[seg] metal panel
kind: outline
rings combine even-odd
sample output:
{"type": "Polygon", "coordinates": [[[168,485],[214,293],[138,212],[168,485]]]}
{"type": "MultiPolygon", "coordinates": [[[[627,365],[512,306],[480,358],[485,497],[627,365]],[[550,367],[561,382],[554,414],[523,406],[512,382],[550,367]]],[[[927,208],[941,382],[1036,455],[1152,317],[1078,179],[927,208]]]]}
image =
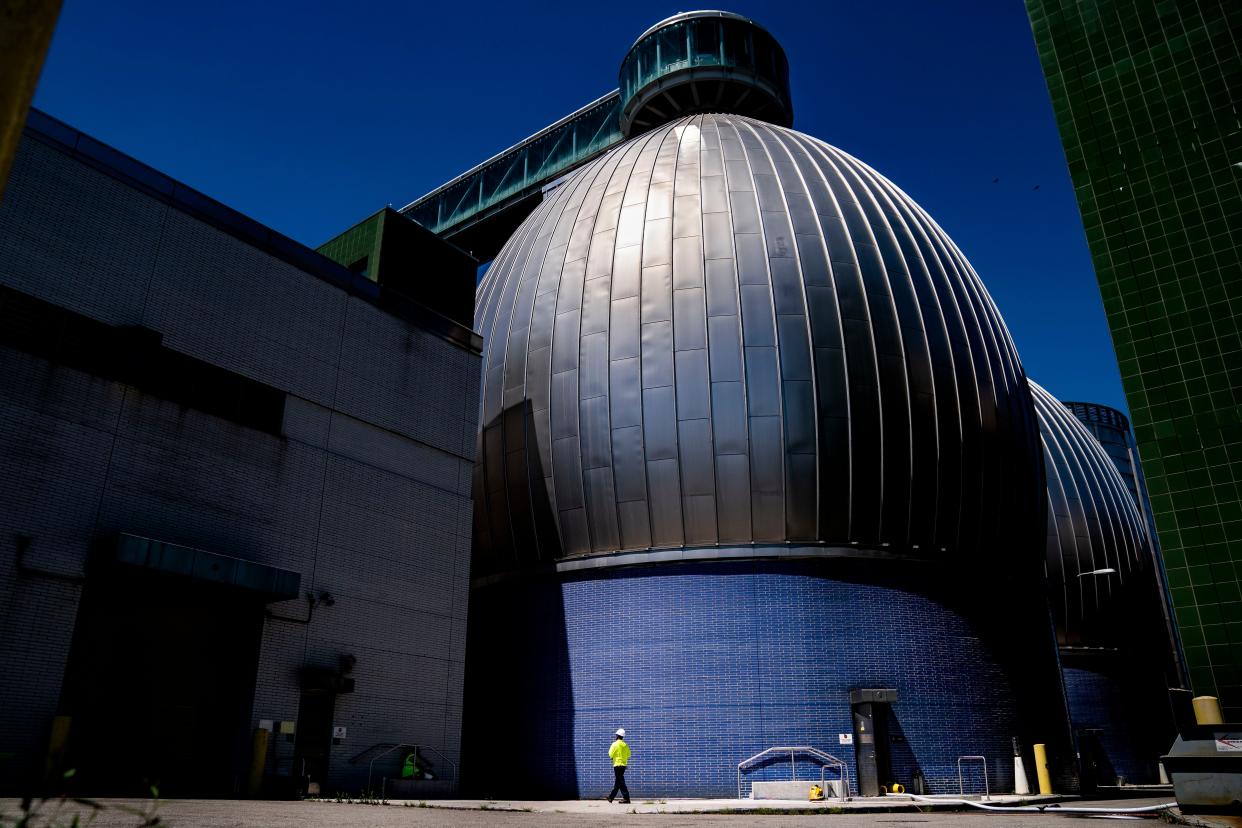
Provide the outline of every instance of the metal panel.
{"type": "Polygon", "coordinates": [[[743,285],[757,285],[768,286],[770,282],[767,269],[767,257],[762,236],[756,233],[745,234],[740,233],[735,236],[737,271],[738,282],[743,285]]]}
{"type": "Polygon", "coordinates": [[[553,442],[553,471],[558,507],[563,510],[582,506],[584,502],[583,497],[578,437],[573,437],[558,439],[553,442]]]}
{"type": "Polygon", "coordinates": [[[681,516],[681,499],[678,462],[675,457],[668,459],[653,459],[648,462],[648,483],[651,496],[650,505],[652,533],[652,546],[670,546],[682,544],[684,538],[684,533],[681,516]]]}
{"type": "Polygon", "coordinates": [[[646,500],[625,501],[618,504],[622,548],[633,549],[647,548],[652,545],[649,506],[646,500]]]}
{"type": "Polygon", "coordinates": [[[671,386],[644,389],[643,397],[645,453],[648,459],[662,459],[675,458],[677,451],[677,426],[674,393],[675,389],[671,386]]]}
{"type": "Polygon", "coordinates": [[[639,358],[632,358],[610,362],[610,391],[612,424],[614,428],[641,425],[642,408],[641,365],[639,358]]]}
{"type": "Polygon", "coordinates": [[[674,368],[672,338],[672,322],[665,321],[642,325],[642,384],[644,388],[649,388],[672,385],[674,380],[674,368]]]}
{"type": "MultiPolygon", "coordinates": [[[[672,271],[675,289],[701,288],[704,284],[704,261],[701,235],[673,239],[673,262],[672,271]]],[[[696,229],[700,218],[695,215],[696,229]]]]}
{"type": "Polygon", "coordinates": [[[771,294],[767,285],[744,284],[740,286],[744,344],[748,347],[755,346],[775,346],[776,343],[771,301],[771,294]]]}
{"type": "Polygon", "coordinates": [[[606,395],[580,401],[580,423],[582,463],[584,469],[592,469],[611,466],[610,434],[608,416],[608,400],[606,395]]]}
{"type": "Polygon", "coordinates": [[[553,374],[549,408],[551,415],[552,438],[557,440],[567,437],[576,437],[578,433],[577,418],[578,395],[577,384],[577,370],[572,370],[553,374]]]}
{"type": "Polygon", "coordinates": [[[612,360],[627,359],[640,356],[640,300],[636,295],[627,298],[614,300],[611,304],[610,352],[608,357],[612,360]]]}
{"type": "Polygon", "coordinates": [[[707,312],[709,316],[736,316],[738,312],[738,287],[735,270],[735,265],[733,259],[712,259],[705,262],[706,280],[707,312]]]}
{"type": "Polygon", "coordinates": [[[680,459],[683,472],[682,485],[683,495],[712,495],[715,489],[711,431],[710,419],[683,420],[678,423],[680,459]]]}
{"type": "Polygon", "coordinates": [[[636,500],[646,500],[646,488],[643,437],[641,426],[631,426],[624,428],[615,428],[612,433],[612,448],[615,476],[616,496],[619,501],[636,500]]]}
{"type": "Polygon", "coordinates": [[[707,495],[687,495],[683,497],[683,511],[686,537],[685,541],[687,545],[714,544],[718,538],[716,519],[716,499],[712,493],[707,495]]]}
{"type": "Polygon", "coordinates": [[[676,389],[677,415],[679,419],[702,419],[710,417],[708,365],[706,350],[676,351],[676,389]]]}
{"type": "Polygon", "coordinates": [[[674,346],[676,350],[706,349],[707,343],[705,308],[705,294],[703,288],[688,288],[674,291],[674,346]]]}
{"type": "Polygon", "coordinates": [[[713,316],[708,319],[708,334],[711,377],[712,382],[731,381],[740,381],[742,377],[742,346],[739,319],[735,316],[713,316]]]}
{"type": "Polygon", "coordinates": [[[746,347],[746,379],[748,408],[752,416],[768,415],[779,416],[781,407],[777,361],[777,350],[773,347],[746,347]]]}
{"type": "Polygon", "coordinates": [[[658,265],[651,267],[644,267],[642,273],[642,321],[645,323],[672,320],[672,288],[671,267],[667,265],[658,265]]]}
{"type": "Polygon", "coordinates": [[[746,425],[747,417],[744,386],[741,382],[713,382],[711,387],[713,431],[717,454],[746,454],[749,448],[746,425]]]}
{"type": "Polygon", "coordinates": [[[613,480],[610,467],[587,469],[585,476],[585,484],[587,499],[587,513],[594,551],[601,552],[613,551],[620,547],[620,539],[615,498],[613,490],[613,480]]]}
{"type": "Polygon", "coordinates": [[[716,457],[717,512],[720,540],[749,542],[751,538],[751,504],[749,459],[747,454],[729,454],[716,457]]]}
{"type": "Polygon", "coordinates": [[[578,374],[579,388],[579,398],[584,399],[599,396],[606,396],[608,389],[608,333],[598,333],[584,336],[580,339],[581,354],[578,374]]]}

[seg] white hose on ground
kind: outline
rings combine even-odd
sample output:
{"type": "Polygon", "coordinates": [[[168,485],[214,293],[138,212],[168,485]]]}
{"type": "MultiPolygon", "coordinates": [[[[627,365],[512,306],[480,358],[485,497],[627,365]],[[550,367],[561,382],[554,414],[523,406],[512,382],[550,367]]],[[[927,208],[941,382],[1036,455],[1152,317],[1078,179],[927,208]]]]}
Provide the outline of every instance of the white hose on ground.
{"type": "Polygon", "coordinates": [[[1177,807],[1177,802],[1170,802],[1133,808],[1110,808],[1075,806],[1065,807],[1056,802],[1044,805],[1006,806],[991,805],[966,799],[949,799],[906,794],[911,800],[928,803],[962,805],[992,812],[1028,813],[1033,812],[1075,814],[1131,814],[1154,813],[1177,807]]]}

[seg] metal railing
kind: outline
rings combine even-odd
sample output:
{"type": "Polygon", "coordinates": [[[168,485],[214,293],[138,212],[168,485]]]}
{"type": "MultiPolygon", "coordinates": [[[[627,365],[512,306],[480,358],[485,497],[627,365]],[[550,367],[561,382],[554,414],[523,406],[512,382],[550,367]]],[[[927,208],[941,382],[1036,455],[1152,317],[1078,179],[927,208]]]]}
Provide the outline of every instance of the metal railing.
{"type": "Polygon", "coordinates": [[[964,785],[962,771],[962,761],[979,761],[982,765],[985,788],[984,800],[990,800],[990,791],[987,772],[987,761],[986,757],[979,755],[966,755],[958,758],[957,763],[959,782],[959,795],[964,797],[964,785]]]}
{"type": "MultiPolygon", "coordinates": [[[[428,745],[408,743],[377,743],[356,755],[350,760],[350,764],[358,764],[365,756],[379,748],[385,748],[373,756],[368,764],[368,772],[367,791],[372,792],[373,769],[376,761],[400,749],[410,749],[416,753],[420,751],[429,751],[449,766],[452,770],[452,777],[449,781],[456,785],[458,773],[457,764],[436,748],[428,745]]],[[[385,786],[388,776],[381,779],[385,786]]]]}
{"type": "Polygon", "coordinates": [[[820,763],[820,787],[826,789],[825,784],[826,780],[825,773],[828,768],[835,768],[842,783],[841,794],[834,798],[847,799],[852,796],[847,765],[844,761],[832,755],[809,746],[779,746],[769,748],[738,763],[738,799],[742,799],[742,771],[772,756],[789,754],[791,765],[791,781],[797,781],[796,755],[801,754],[810,756],[820,763]]]}

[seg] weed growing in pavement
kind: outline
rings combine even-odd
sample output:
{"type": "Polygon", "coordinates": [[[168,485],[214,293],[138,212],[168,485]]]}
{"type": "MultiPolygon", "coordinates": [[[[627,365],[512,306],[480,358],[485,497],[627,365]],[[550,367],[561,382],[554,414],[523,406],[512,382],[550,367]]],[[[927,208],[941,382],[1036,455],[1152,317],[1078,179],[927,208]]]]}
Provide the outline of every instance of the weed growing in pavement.
{"type": "MultiPolygon", "coordinates": [[[[40,797],[26,796],[21,799],[17,816],[0,813],[0,828],[80,828],[93,822],[100,813],[109,810],[126,814],[137,821],[132,824],[137,828],[166,828],[167,824],[157,813],[160,804],[158,786],[149,785],[150,804],[142,808],[123,805],[108,805],[91,799],[63,794],[58,797],[40,797]],[[80,808],[89,809],[89,814],[84,820],[80,808]],[[72,806],[79,806],[70,813],[65,810],[72,806]]],[[[61,781],[67,784],[77,774],[73,768],[62,774],[61,781]]]]}

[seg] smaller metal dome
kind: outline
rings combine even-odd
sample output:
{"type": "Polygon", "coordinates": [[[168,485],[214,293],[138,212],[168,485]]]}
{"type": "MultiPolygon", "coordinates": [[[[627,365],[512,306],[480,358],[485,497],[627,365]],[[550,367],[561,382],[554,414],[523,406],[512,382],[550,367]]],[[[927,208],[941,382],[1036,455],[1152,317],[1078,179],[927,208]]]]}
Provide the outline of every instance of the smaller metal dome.
{"type": "Polygon", "coordinates": [[[1039,385],[1031,381],[1032,396],[1040,426],[1046,468],[1048,509],[1047,573],[1052,607],[1060,644],[1101,646],[1114,643],[1119,630],[1126,626],[1124,603],[1141,594],[1150,577],[1151,547],[1145,524],[1132,496],[1105,449],[1089,430],[1059,401],[1039,385]]]}

